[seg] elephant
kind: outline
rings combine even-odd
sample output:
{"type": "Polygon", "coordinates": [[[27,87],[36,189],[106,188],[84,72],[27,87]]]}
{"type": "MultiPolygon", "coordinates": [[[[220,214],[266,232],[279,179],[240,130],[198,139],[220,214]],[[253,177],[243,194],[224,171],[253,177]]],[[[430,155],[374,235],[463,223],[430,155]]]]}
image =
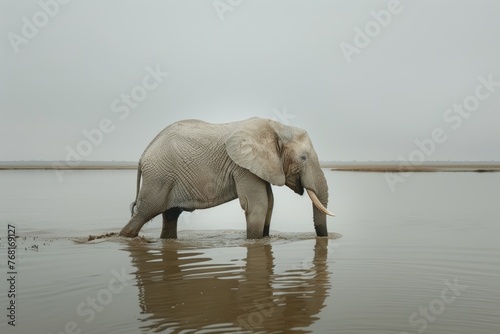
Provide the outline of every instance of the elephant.
{"type": "Polygon", "coordinates": [[[269,232],[274,200],[271,185],[281,186],[285,185],[296,193],[303,195],[305,189],[313,204],[313,221],[317,236],[328,236],[326,221],[326,215],[335,216],[327,209],[328,199],[328,185],[312,143],[306,131],[296,127],[286,125],[269,119],[255,117],[245,120],[220,124],[215,124],[193,119],[175,122],[161,131],[146,148],[138,163],[136,199],[132,204],[132,216],[126,226],[121,230],[120,235],[127,237],[136,237],[144,224],[160,214],[164,217],[160,238],[165,239],[177,239],[177,219],[182,212],[213,207],[238,198],[246,218],[246,237],[251,240],[269,236],[269,232]]]}

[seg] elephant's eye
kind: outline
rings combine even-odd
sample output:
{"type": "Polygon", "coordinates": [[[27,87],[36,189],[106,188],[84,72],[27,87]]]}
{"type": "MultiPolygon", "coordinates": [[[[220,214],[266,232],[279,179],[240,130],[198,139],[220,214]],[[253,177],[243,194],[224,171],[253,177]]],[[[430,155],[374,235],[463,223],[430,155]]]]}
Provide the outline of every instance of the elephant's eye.
{"type": "Polygon", "coordinates": [[[307,157],[305,155],[301,155],[300,158],[302,161],[306,161],[307,159],[307,157]]]}

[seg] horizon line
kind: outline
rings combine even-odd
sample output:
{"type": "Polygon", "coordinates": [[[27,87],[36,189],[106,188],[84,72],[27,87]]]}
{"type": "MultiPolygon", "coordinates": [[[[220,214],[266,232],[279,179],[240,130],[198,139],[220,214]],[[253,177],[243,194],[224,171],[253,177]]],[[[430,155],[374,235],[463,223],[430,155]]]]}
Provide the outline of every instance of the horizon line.
{"type": "MultiPolygon", "coordinates": [[[[500,171],[500,161],[445,161],[441,160],[420,162],[394,161],[320,161],[320,168],[329,168],[334,171],[369,172],[496,172],[500,171]]],[[[56,160],[52,161],[38,160],[22,161],[0,161],[0,170],[136,170],[138,162],[128,161],[70,161],[56,160]]]]}

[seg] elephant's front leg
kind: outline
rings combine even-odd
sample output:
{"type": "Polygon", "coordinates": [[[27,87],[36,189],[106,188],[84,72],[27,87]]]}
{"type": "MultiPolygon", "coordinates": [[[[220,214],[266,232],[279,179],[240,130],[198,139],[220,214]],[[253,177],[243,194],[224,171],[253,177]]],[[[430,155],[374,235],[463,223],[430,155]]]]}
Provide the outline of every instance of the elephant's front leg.
{"type": "Polygon", "coordinates": [[[163,213],[163,223],[162,230],[160,238],[165,239],[177,239],[177,222],[178,218],[181,213],[182,212],[180,208],[175,207],[175,208],[168,209],[168,210],[163,213]]]}
{"type": "Polygon", "coordinates": [[[267,212],[265,222],[263,233],[263,237],[269,236],[270,224],[272,213],[274,203],[274,199],[272,190],[271,186],[268,182],[266,186],[266,187],[268,202],[267,212]]]}
{"type": "Polygon", "coordinates": [[[266,218],[271,215],[268,212],[268,203],[269,205],[267,187],[268,183],[250,173],[246,173],[237,179],[235,177],[237,192],[241,206],[245,212],[247,227],[247,239],[257,239],[263,237],[266,223],[266,218]]]}

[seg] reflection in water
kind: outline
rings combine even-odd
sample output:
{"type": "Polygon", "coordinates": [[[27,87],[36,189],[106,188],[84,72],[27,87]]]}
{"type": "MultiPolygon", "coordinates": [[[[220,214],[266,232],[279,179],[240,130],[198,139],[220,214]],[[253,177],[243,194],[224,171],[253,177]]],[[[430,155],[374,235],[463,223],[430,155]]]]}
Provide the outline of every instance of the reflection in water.
{"type": "Polygon", "coordinates": [[[147,314],[145,331],[165,331],[177,333],[185,330],[204,329],[210,332],[290,332],[303,333],[317,319],[317,315],[325,305],[324,302],[330,287],[329,276],[327,269],[328,238],[316,238],[312,267],[294,266],[282,273],[275,273],[274,257],[271,244],[254,243],[246,246],[247,253],[242,266],[231,261],[216,263],[202,252],[184,249],[177,243],[164,243],[162,249],[153,249],[150,244],[131,245],[127,250],[131,253],[133,265],[137,268],[136,274],[139,290],[139,303],[143,313],[147,314]]]}

